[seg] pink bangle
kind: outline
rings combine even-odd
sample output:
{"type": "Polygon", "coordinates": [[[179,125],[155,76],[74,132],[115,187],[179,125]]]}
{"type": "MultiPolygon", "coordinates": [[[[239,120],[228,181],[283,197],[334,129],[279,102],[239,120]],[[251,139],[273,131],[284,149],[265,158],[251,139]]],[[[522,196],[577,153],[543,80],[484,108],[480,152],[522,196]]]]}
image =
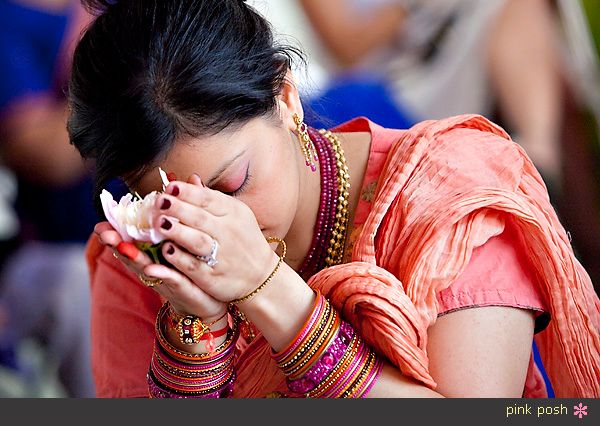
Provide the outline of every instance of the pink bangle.
{"type": "Polygon", "coordinates": [[[326,300],[317,289],[315,304],[308,319],[299,333],[292,341],[289,346],[276,353],[272,353],[272,357],[279,363],[283,363],[293,353],[298,350],[299,347],[305,340],[314,327],[321,318],[326,307],[326,300]]]}
{"type": "Polygon", "coordinates": [[[326,378],[335,367],[344,354],[354,334],[354,331],[348,322],[342,321],[335,340],[319,359],[300,379],[294,380],[288,380],[288,386],[293,392],[302,393],[306,393],[311,391],[326,378]]]}
{"type": "Polygon", "coordinates": [[[165,389],[157,383],[149,372],[147,375],[147,380],[150,398],[226,398],[230,397],[233,391],[233,384],[235,379],[235,375],[234,373],[226,384],[220,389],[209,393],[198,395],[187,395],[175,393],[165,389]]]}
{"type": "Polygon", "coordinates": [[[383,362],[377,357],[376,362],[374,367],[368,376],[362,388],[357,392],[360,398],[366,397],[371,390],[374,385],[379,377],[382,371],[383,367],[383,362]]]}
{"type": "Polygon", "coordinates": [[[340,398],[346,389],[357,377],[364,363],[365,354],[368,354],[368,349],[361,340],[358,352],[344,372],[344,374],[336,381],[332,387],[319,396],[322,398],[340,398]]]}
{"type": "Polygon", "coordinates": [[[210,371],[228,362],[228,360],[232,360],[231,354],[235,349],[235,345],[232,345],[224,350],[212,359],[208,359],[202,364],[198,364],[184,363],[170,356],[164,349],[157,340],[155,340],[154,351],[154,356],[159,360],[175,369],[181,370],[191,374],[199,374],[210,371]]]}

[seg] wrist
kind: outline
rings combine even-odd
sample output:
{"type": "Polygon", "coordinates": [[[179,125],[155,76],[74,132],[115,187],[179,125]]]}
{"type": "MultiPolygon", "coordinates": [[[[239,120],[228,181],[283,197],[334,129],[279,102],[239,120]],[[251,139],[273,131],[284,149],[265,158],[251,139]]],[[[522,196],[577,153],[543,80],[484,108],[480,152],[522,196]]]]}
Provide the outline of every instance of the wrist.
{"type": "Polygon", "coordinates": [[[169,343],[178,349],[189,353],[198,354],[211,352],[214,348],[222,344],[227,338],[227,332],[229,328],[228,312],[215,319],[205,321],[197,317],[190,315],[179,314],[169,306],[167,310],[167,314],[163,317],[161,326],[169,343]],[[195,317],[195,324],[191,324],[195,317]]]}
{"type": "Polygon", "coordinates": [[[158,312],[155,327],[156,338],[147,377],[148,383],[149,396],[163,398],[220,398],[230,396],[232,391],[235,378],[234,365],[236,342],[239,336],[239,326],[236,320],[232,321],[231,328],[227,327],[226,340],[208,353],[191,353],[187,347],[183,351],[177,348],[168,341],[164,327],[168,330],[168,324],[165,319],[169,306],[166,302],[158,312]]]}
{"type": "Polygon", "coordinates": [[[288,344],[295,336],[312,310],[315,298],[315,293],[293,269],[283,262],[278,272],[273,278],[269,285],[250,299],[237,304],[240,311],[258,328],[274,350],[278,350],[288,344]]]}

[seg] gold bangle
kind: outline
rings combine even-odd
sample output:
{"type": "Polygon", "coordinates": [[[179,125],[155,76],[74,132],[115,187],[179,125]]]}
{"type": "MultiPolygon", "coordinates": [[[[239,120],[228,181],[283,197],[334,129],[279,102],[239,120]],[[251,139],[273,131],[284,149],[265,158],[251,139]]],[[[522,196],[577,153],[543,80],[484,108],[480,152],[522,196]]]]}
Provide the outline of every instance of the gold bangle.
{"type": "Polygon", "coordinates": [[[244,296],[233,300],[228,303],[237,304],[242,302],[248,300],[254,296],[266,286],[272,279],[275,275],[283,261],[286,255],[286,244],[284,240],[276,237],[268,237],[267,239],[268,243],[278,242],[282,247],[282,254],[279,258],[277,264],[269,276],[255,289],[251,292],[244,296]]]}

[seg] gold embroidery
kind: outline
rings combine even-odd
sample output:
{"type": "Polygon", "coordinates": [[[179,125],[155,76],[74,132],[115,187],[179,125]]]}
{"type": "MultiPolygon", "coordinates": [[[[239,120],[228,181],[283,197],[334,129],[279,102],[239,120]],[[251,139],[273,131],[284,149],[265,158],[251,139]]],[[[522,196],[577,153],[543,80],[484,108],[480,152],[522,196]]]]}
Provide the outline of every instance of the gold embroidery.
{"type": "Polygon", "coordinates": [[[378,182],[374,181],[364,186],[361,192],[361,199],[367,202],[372,202],[374,198],[377,183],[378,182]]]}
{"type": "Polygon", "coordinates": [[[285,394],[284,394],[281,392],[277,391],[273,391],[265,395],[265,398],[286,398],[285,394]]]}
{"type": "Polygon", "coordinates": [[[353,250],[354,245],[357,238],[360,233],[361,228],[362,230],[362,224],[356,227],[352,226],[349,230],[349,234],[347,238],[346,247],[345,247],[343,263],[347,263],[352,260],[353,250]]]}

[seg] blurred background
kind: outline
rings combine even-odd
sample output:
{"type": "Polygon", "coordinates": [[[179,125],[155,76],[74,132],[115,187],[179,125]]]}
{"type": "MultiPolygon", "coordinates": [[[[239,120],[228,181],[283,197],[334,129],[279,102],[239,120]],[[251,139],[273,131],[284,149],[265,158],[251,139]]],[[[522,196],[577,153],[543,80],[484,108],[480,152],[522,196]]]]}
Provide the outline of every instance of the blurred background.
{"type": "MultiPolygon", "coordinates": [[[[600,295],[600,1],[590,0],[248,0],[269,19],[279,40],[301,48],[308,61],[294,70],[307,112],[307,122],[316,127],[330,127],[360,115],[386,127],[407,128],[419,121],[466,113],[482,114],[504,127],[525,149],[542,174],[559,215],[572,240],[576,255],[590,274],[596,290],[600,295]]],[[[91,197],[92,168],[85,165],[67,139],[65,89],[73,46],[90,19],[75,0],[0,0],[0,397],[94,397],[89,348],[89,286],[84,254],[85,244],[97,220],[91,197]]]]}

